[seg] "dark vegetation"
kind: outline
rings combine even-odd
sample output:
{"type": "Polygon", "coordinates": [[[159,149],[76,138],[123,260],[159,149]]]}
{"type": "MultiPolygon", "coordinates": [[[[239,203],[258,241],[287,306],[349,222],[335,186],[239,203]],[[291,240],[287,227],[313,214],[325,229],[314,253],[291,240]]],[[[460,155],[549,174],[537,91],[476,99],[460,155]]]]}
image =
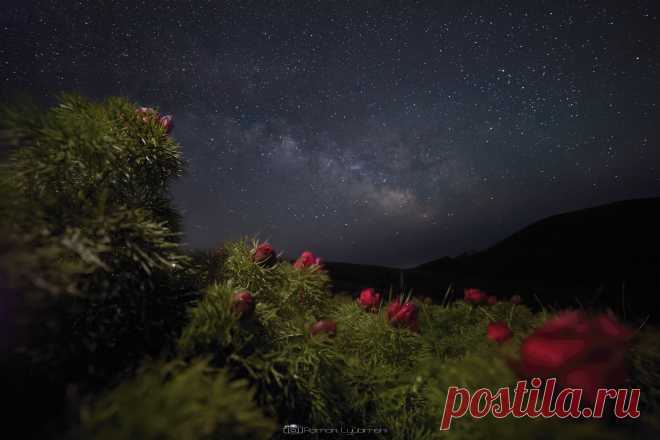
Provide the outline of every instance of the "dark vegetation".
{"type": "MultiPolygon", "coordinates": [[[[176,439],[219,438],[279,438],[282,425],[378,427],[388,429],[388,439],[471,438],[585,438],[652,438],[658,433],[660,347],[657,328],[633,326],[634,341],[625,353],[627,386],[642,387],[642,417],[636,421],[600,420],[460,419],[448,434],[438,432],[441,411],[449,385],[497,388],[514,384],[517,374],[510,366],[525,338],[554,314],[549,309],[501,301],[489,306],[455,301],[462,284],[488,288],[500,280],[517,280],[526,272],[537,282],[556,279],[576,287],[572,273],[593,275],[601,283],[600,275],[566,269],[567,274],[537,271],[523,254],[502,265],[498,258],[520,252],[530,243],[545,249],[540,241],[553,227],[534,228],[480,255],[444,261],[404,273],[382,268],[332,264],[325,267],[281,260],[264,264],[254,259],[259,243],[245,239],[229,242],[210,251],[184,252],[180,244],[180,219],[168,198],[168,184],[184,172],[180,149],[156,116],[136,111],[136,104],[116,98],[97,104],[69,94],[47,111],[27,104],[2,110],[2,165],[0,169],[1,383],[5,435],[23,438],[176,439]],[[398,296],[418,284],[422,295],[434,295],[435,305],[412,298],[411,314],[393,320],[387,311],[398,296]],[[371,308],[365,311],[348,295],[332,294],[332,286],[347,294],[367,286],[394,288],[371,308]],[[505,323],[513,336],[501,346],[486,337],[491,322],[505,323]],[[236,291],[249,291],[257,307],[244,307],[245,314],[236,314],[236,291]],[[310,335],[310,328],[320,321],[331,322],[334,334],[310,335]]],[[[622,264],[612,282],[640,280],[622,264]]],[[[628,248],[631,253],[646,247],[638,244],[628,248]]],[[[600,249],[594,235],[590,250],[600,249]]],[[[552,259],[545,250],[539,258],[552,259]]]]}

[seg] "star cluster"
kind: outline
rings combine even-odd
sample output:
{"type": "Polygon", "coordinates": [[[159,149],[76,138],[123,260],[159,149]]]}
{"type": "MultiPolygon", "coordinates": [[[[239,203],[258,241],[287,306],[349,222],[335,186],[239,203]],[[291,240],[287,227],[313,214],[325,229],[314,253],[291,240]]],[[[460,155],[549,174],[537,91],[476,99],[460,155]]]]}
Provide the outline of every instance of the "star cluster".
{"type": "Polygon", "coordinates": [[[405,266],[488,246],[532,221],[556,213],[620,199],[660,195],[660,151],[658,147],[660,43],[660,7],[656,1],[502,1],[494,2],[286,1],[199,1],[123,2],[9,2],[0,19],[0,81],[3,96],[20,89],[46,101],[57,92],[74,90],[95,98],[121,94],[143,105],[155,106],[175,116],[174,137],[182,144],[189,174],[172,188],[176,203],[184,212],[187,242],[194,247],[210,247],[224,240],[257,234],[292,256],[307,248],[329,260],[405,266]]]}

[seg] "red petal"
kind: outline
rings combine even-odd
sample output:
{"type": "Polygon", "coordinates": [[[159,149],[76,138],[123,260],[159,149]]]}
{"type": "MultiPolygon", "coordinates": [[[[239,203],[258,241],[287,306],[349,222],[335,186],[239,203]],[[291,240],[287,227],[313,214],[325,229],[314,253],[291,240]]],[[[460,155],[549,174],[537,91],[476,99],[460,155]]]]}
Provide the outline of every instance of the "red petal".
{"type": "Polygon", "coordinates": [[[523,342],[520,349],[523,367],[527,369],[536,370],[557,369],[567,364],[567,363],[584,354],[588,346],[587,341],[580,339],[555,339],[532,335],[523,342]]]}

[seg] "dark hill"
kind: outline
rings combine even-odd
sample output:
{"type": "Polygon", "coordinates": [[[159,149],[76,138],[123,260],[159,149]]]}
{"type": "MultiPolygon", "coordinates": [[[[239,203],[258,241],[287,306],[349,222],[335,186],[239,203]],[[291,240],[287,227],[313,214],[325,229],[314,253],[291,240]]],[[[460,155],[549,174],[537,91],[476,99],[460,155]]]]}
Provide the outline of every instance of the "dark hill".
{"type": "Polygon", "coordinates": [[[453,284],[459,297],[462,287],[472,286],[485,288],[503,298],[517,292],[534,304],[565,306],[587,305],[613,308],[619,312],[641,317],[650,315],[653,320],[659,319],[653,314],[660,306],[660,198],[650,198],[623,201],[553,216],[536,222],[485,250],[472,255],[456,257],[446,257],[407,270],[330,263],[328,269],[341,290],[355,291],[359,286],[370,285],[383,288],[402,286],[424,295],[430,295],[437,299],[443,296],[449,284],[453,284]]]}
{"type": "Polygon", "coordinates": [[[454,259],[443,258],[420,266],[418,270],[434,272],[449,270],[461,272],[466,275],[486,275],[502,278],[525,279],[541,279],[557,283],[601,280],[601,281],[656,277],[660,255],[660,198],[650,198],[624,201],[557,215],[534,223],[488,249],[471,256],[454,259]]]}

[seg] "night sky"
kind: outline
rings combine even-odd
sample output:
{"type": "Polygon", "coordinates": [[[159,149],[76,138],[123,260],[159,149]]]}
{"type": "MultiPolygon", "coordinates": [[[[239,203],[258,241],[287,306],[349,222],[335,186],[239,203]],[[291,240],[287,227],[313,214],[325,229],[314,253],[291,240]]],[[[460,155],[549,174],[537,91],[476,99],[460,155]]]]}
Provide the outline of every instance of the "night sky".
{"type": "Polygon", "coordinates": [[[182,146],[189,173],[173,186],[174,199],[184,214],[187,244],[196,247],[211,247],[222,241],[248,235],[267,239],[289,258],[308,248],[327,260],[409,267],[440,257],[485,248],[531,222],[553,214],[622,199],[660,195],[659,142],[660,3],[656,1],[442,1],[424,2],[366,1],[193,1],[136,1],[3,1],[0,16],[0,88],[4,98],[22,90],[47,103],[59,91],[77,91],[94,99],[118,95],[174,115],[173,136],[182,146]]]}

